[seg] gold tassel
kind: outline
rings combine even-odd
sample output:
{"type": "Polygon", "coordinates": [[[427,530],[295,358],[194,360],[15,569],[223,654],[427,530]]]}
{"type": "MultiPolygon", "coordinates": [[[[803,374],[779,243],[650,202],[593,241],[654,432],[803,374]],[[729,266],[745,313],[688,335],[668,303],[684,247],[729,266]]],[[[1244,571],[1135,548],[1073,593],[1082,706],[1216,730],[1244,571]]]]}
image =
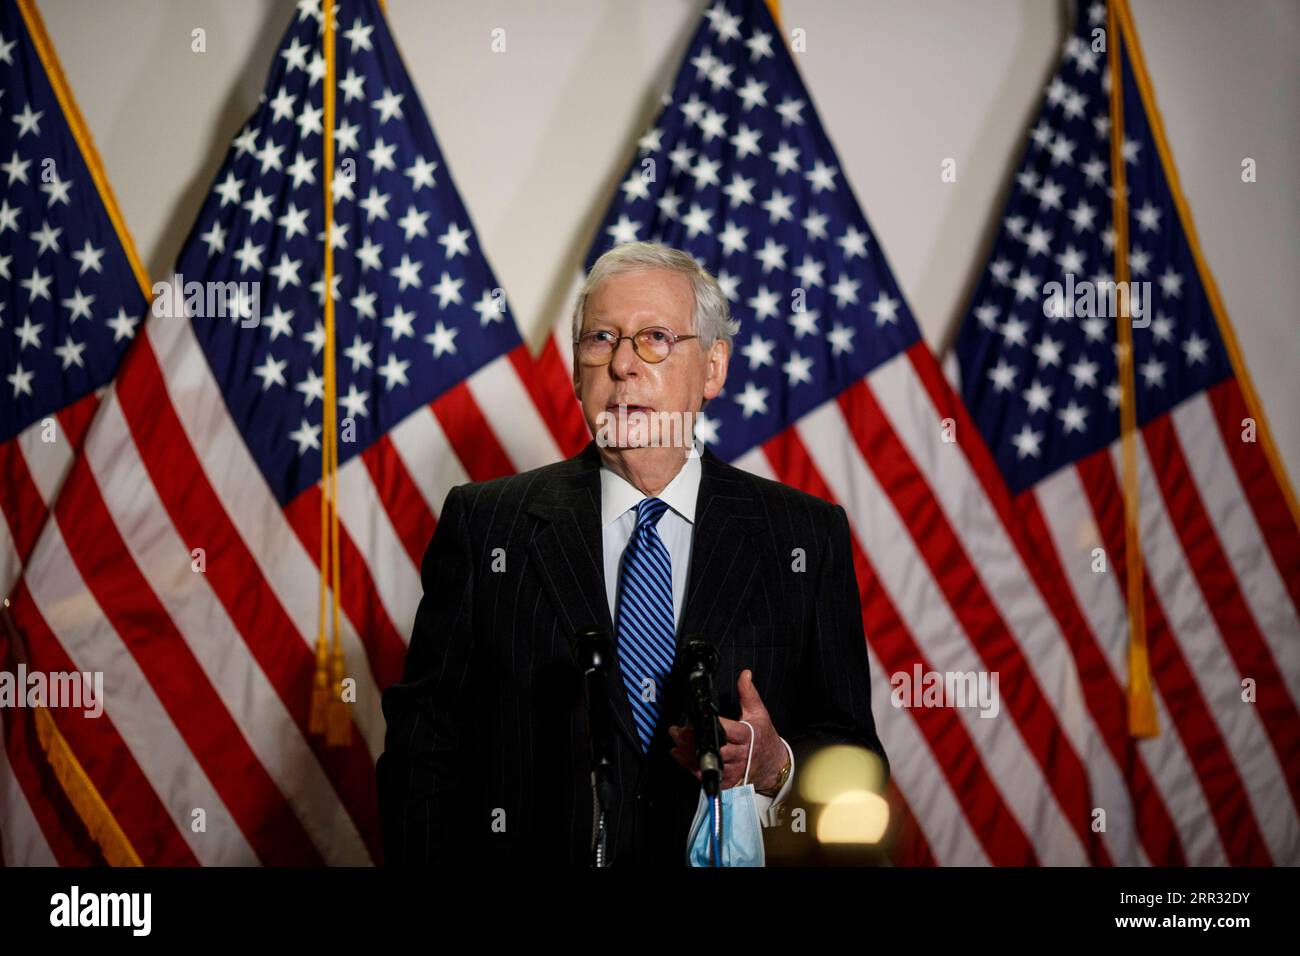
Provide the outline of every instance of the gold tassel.
{"type": "Polygon", "coordinates": [[[329,703],[328,725],[326,737],[327,746],[346,747],[351,743],[351,717],[349,703],[343,699],[344,658],[341,649],[336,649],[333,658],[333,693],[329,703]]]}
{"type": "Polygon", "coordinates": [[[1133,738],[1151,738],[1159,735],[1159,726],[1150,679],[1150,671],[1146,643],[1142,641],[1130,641],[1129,652],[1130,678],[1127,695],[1128,701],[1129,733],[1133,738]]]}
{"type": "Polygon", "coordinates": [[[91,839],[99,846],[106,862],[111,866],[141,866],[142,862],[95,787],[71,751],[49,712],[43,706],[35,709],[35,722],[38,740],[52,772],[62,788],[74,810],[85,826],[91,839]]]}
{"type": "Polygon", "coordinates": [[[329,684],[328,651],[325,636],[323,632],[318,636],[315,672],[309,718],[309,733],[317,734],[326,732],[329,707],[329,684]]]}

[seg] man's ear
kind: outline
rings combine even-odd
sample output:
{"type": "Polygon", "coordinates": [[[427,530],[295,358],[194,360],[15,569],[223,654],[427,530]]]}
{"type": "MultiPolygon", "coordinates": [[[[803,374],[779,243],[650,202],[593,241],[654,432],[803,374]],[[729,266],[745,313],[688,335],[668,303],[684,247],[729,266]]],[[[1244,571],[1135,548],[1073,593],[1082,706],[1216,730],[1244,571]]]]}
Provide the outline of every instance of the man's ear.
{"type": "Polygon", "coordinates": [[[728,343],[721,339],[717,339],[710,348],[707,360],[706,379],[703,395],[706,400],[716,397],[720,392],[725,382],[729,365],[730,349],[728,343]]]}

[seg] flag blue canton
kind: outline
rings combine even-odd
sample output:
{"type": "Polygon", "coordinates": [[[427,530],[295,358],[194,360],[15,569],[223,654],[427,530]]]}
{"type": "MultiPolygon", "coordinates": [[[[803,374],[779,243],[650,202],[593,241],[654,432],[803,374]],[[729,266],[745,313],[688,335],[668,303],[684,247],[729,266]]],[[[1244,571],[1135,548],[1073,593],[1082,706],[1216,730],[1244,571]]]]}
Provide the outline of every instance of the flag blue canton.
{"type": "MultiPolygon", "coordinates": [[[[521,342],[516,328],[375,0],[336,2],[336,98],[333,245],[341,466],[397,423],[521,342]]],[[[303,0],[277,51],[259,107],[231,147],[177,264],[184,282],[259,282],[261,323],[247,329],[237,316],[190,319],[230,410],[259,466],[282,504],[319,479],[323,399],[323,94],[325,71],[320,0],[303,0]]]]}
{"type": "Polygon", "coordinates": [[[0,392],[0,441],[11,439],[22,430],[110,381],[146,307],[146,299],[16,4],[4,3],[0,9],[0,186],[0,392]]]}
{"type": "MultiPolygon", "coordinates": [[[[1069,275],[1077,291],[1113,281],[1115,233],[1112,223],[1110,81],[1107,52],[1096,48],[1106,29],[1106,5],[1096,2],[1079,16],[1026,147],[987,270],[983,274],[956,343],[961,395],[1013,491],[1020,492],[1058,469],[1111,444],[1119,435],[1118,341],[1114,317],[1076,314],[1081,290],[1071,300],[1064,293],[1069,275]]],[[[1130,282],[1150,282],[1150,301],[1141,301],[1146,315],[1134,320],[1133,343],[1136,413],[1140,426],[1233,373],[1173,200],[1127,54],[1122,61],[1124,126],[1122,148],[1128,190],[1130,282]]]]}
{"type": "Polygon", "coordinates": [[[717,277],[741,326],[725,389],[698,420],[695,434],[724,458],[734,458],[769,439],[920,339],[919,332],[849,185],[784,42],[763,0],[728,0],[709,7],[661,112],[643,138],[587,257],[587,267],[616,243],[639,240],[663,242],[688,251],[717,277]]]}

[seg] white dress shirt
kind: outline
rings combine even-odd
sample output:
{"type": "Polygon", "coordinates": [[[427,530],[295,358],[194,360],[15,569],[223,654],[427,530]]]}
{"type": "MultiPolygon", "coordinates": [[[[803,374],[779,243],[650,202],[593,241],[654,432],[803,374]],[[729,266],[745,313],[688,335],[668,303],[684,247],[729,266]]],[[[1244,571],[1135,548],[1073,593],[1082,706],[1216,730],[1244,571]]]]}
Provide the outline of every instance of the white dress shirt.
{"type": "MultiPolygon", "coordinates": [[[[680,628],[693,540],[695,513],[702,470],[700,456],[693,451],[685,460],[683,467],[657,496],[668,506],[655,527],[670,555],[672,578],[674,624],[680,628]]],[[[636,525],[636,505],[648,496],[603,464],[600,472],[601,492],[603,560],[607,597],[611,618],[617,627],[616,610],[617,591],[622,557],[636,525]]],[[[786,800],[791,789],[794,767],[793,753],[788,743],[781,737],[790,757],[791,773],[775,798],[756,793],[755,799],[764,827],[779,823],[775,808],[786,800]]]]}

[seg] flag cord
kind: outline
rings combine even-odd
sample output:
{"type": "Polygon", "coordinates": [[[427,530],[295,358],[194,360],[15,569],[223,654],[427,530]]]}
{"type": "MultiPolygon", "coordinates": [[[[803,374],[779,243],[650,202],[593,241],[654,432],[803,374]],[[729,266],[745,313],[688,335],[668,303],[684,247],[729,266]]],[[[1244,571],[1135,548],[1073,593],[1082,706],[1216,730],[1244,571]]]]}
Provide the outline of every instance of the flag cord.
{"type": "Polygon", "coordinates": [[[323,140],[324,242],[322,281],[324,324],[324,385],[322,450],[319,623],[309,728],[312,733],[324,733],[329,746],[347,746],[351,739],[351,723],[348,705],[343,696],[344,662],[340,623],[340,581],[338,494],[337,484],[338,452],[335,308],[333,297],[333,135],[335,112],[335,28],[332,4],[322,4],[325,72],[323,94],[323,140]]]}
{"type": "MultiPolygon", "coordinates": [[[[1122,491],[1125,521],[1125,551],[1129,637],[1128,649],[1129,681],[1127,692],[1129,734],[1134,737],[1153,737],[1159,734],[1150,671],[1145,616],[1143,555],[1140,540],[1140,514],[1136,409],[1132,339],[1128,294],[1116,294],[1117,309],[1118,367],[1120,394],[1122,471],[1122,491]]],[[[1124,139],[1122,53],[1114,3],[1107,5],[1110,79],[1110,155],[1112,179],[1112,221],[1115,234],[1114,258],[1115,280],[1118,289],[1128,289],[1130,276],[1125,160],[1122,147],[1124,139]]]]}

